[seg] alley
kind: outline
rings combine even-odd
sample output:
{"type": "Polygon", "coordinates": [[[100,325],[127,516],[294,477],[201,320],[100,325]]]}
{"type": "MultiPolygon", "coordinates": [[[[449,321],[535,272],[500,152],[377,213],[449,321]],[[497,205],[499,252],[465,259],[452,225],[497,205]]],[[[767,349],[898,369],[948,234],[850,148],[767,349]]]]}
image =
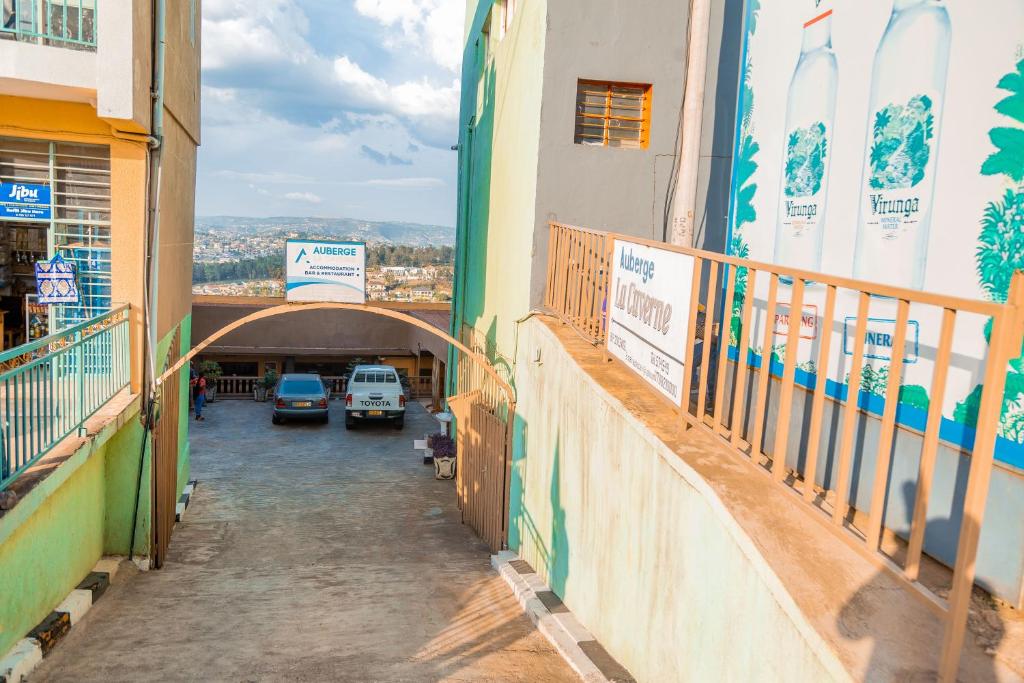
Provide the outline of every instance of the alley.
{"type": "Polygon", "coordinates": [[[116,681],[129,680],[572,681],[575,675],[523,614],[501,579],[490,568],[488,550],[459,519],[452,481],[437,481],[411,448],[411,441],[437,424],[418,404],[412,403],[404,432],[384,426],[345,432],[341,404],[332,402],[332,423],[271,426],[271,404],[221,400],[209,407],[205,423],[191,423],[191,473],[200,482],[184,520],[177,526],[165,569],[141,573],[122,568],[116,584],[33,675],[32,680],[116,681]]]}

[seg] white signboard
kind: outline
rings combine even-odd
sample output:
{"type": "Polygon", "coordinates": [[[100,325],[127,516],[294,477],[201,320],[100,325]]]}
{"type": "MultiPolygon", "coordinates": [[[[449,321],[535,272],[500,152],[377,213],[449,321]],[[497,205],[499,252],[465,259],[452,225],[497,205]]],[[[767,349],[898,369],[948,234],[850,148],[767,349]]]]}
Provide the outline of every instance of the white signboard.
{"type": "Polygon", "coordinates": [[[695,262],[691,256],[617,239],[614,243],[608,322],[607,345],[609,353],[627,365],[658,391],[678,406],[682,406],[682,387],[684,372],[689,370],[686,361],[686,345],[688,329],[688,313],[695,262]]]}
{"type": "Polygon", "coordinates": [[[310,302],[365,303],[365,274],[366,248],[363,242],[339,242],[288,240],[286,244],[286,299],[291,302],[310,302]]]}

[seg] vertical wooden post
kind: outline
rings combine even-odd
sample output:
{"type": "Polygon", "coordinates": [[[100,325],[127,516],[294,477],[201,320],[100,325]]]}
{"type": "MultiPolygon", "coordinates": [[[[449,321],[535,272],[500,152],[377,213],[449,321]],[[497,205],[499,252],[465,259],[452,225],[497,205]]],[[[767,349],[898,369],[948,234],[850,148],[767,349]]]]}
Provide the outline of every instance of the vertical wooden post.
{"type": "Polygon", "coordinates": [[[786,468],[786,456],[790,426],[791,406],[795,382],[795,373],[799,346],[805,282],[798,278],[793,281],[788,320],[788,330],[785,354],[775,441],[772,452],[772,474],[774,479],[781,481],[785,478],[786,468]]]}
{"type": "Polygon", "coordinates": [[[864,354],[864,349],[870,300],[868,293],[860,292],[853,352],[841,434],[834,508],[833,513],[833,522],[838,525],[842,524],[847,511],[851,472],[851,463],[855,428],[859,418],[859,397],[864,354]]]}
{"type": "Polygon", "coordinates": [[[994,317],[988,357],[976,426],[976,441],[971,457],[969,474],[963,507],[963,512],[939,671],[941,681],[952,683],[956,681],[976,568],[976,558],[988,493],[998,426],[1002,411],[1003,399],[1008,364],[1021,350],[1024,303],[1024,272],[1016,271],[1013,276],[1005,308],[994,317]]]}
{"type": "Polygon", "coordinates": [[[820,331],[821,338],[817,364],[815,369],[816,375],[804,471],[803,499],[809,503],[813,502],[816,494],[814,489],[816,477],[817,462],[822,426],[825,394],[828,381],[828,370],[836,296],[836,286],[829,285],[826,294],[825,308],[821,322],[822,329],[820,331]]]}

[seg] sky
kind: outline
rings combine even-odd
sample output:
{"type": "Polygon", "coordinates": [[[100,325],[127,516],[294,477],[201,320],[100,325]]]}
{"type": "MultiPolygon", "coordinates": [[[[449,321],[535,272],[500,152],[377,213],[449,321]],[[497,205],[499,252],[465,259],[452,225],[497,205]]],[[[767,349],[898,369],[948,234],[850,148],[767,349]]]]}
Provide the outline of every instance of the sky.
{"type": "Polygon", "coordinates": [[[202,143],[198,155],[197,215],[342,217],[454,225],[456,204],[456,152],[450,151],[456,140],[465,0],[204,0],[202,24],[202,143]]]}

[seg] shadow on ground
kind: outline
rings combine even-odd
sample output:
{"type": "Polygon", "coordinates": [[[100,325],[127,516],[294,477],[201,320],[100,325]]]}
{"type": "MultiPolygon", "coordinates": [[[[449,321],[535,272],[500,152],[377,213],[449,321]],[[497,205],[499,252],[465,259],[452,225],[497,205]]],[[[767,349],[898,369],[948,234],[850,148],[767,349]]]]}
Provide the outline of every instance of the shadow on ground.
{"type": "Polygon", "coordinates": [[[164,570],[134,575],[114,586],[34,675],[33,680],[128,680],[554,681],[574,680],[574,674],[523,614],[502,581],[490,567],[488,549],[459,518],[452,481],[438,481],[412,446],[412,439],[436,429],[436,422],[417,404],[412,403],[404,432],[384,425],[345,431],[340,404],[332,402],[332,423],[271,425],[271,404],[220,400],[207,408],[205,422],[190,425],[192,476],[200,482],[184,521],[178,525],[164,570]]]}

